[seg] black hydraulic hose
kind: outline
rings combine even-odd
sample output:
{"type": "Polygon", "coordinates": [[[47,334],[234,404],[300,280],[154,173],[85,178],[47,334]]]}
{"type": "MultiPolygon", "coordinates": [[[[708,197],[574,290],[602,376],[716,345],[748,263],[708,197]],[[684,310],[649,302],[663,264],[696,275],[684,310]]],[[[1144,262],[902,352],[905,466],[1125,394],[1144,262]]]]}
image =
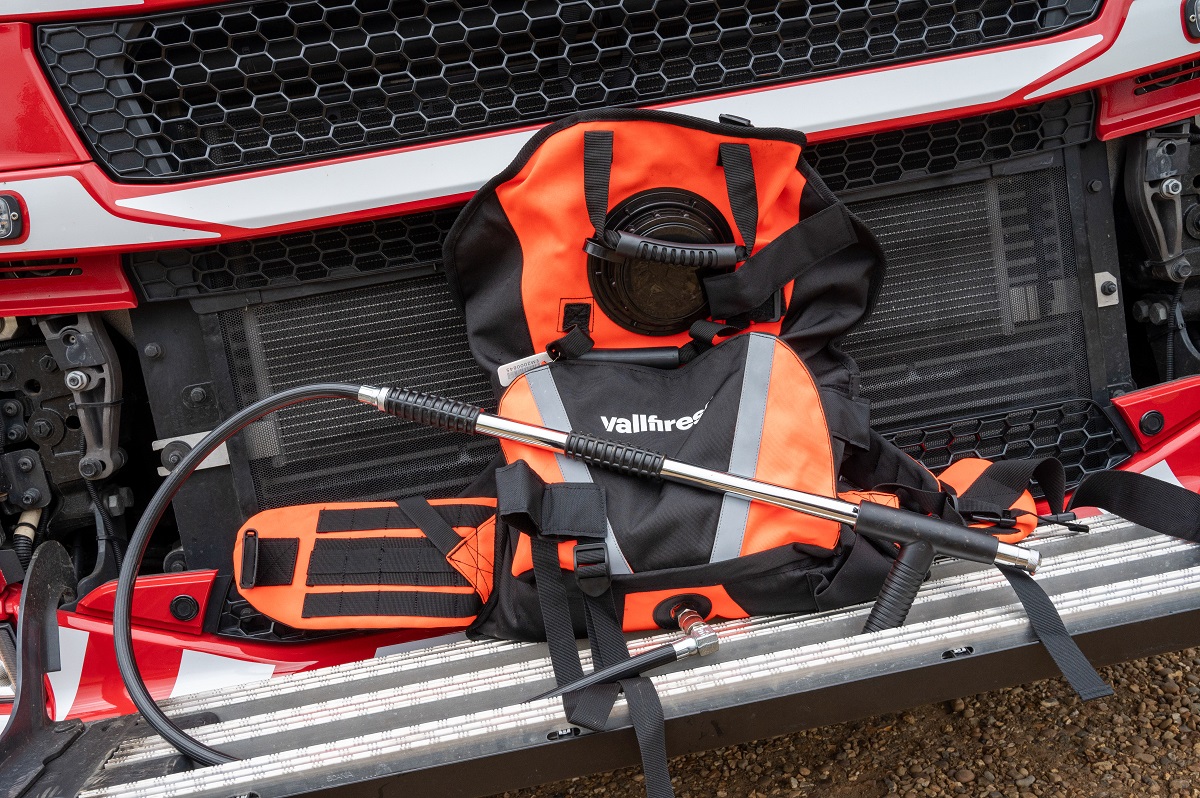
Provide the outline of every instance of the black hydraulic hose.
{"type": "Polygon", "coordinates": [[[1168,325],[1169,330],[1166,351],[1165,376],[1167,382],[1175,379],[1175,335],[1179,328],[1179,310],[1183,295],[1185,283],[1179,283],[1170,307],[1168,325]]]}
{"type": "Polygon", "coordinates": [[[151,536],[174,496],[200,463],[224,442],[252,422],[288,406],[304,401],[329,398],[359,399],[359,386],[339,383],[319,383],[289,389],[263,399],[243,409],[218,426],[186,454],[164,481],[148,504],[129,542],[119,576],[113,612],[114,643],[118,667],[131,700],[150,726],[178,750],[201,764],[212,765],[235,761],[236,758],[204,745],[182,731],[155,703],[138,671],[133,649],[131,618],[134,583],[151,536]]]}
{"type": "MultiPolygon", "coordinates": [[[[115,533],[115,528],[109,513],[102,502],[97,488],[94,481],[84,478],[86,491],[100,520],[100,527],[97,531],[97,538],[101,540],[101,535],[112,546],[116,566],[119,570],[123,563],[123,548],[115,533]]],[[[86,439],[81,436],[80,456],[86,453],[86,439]]]]}

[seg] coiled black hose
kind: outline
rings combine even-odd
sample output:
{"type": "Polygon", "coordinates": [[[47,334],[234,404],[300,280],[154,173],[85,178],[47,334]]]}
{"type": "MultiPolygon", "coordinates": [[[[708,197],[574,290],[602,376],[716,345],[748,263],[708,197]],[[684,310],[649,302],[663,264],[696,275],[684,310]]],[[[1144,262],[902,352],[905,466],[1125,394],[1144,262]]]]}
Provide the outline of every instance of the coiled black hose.
{"type": "Polygon", "coordinates": [[[359,399],[359,386],[339,383],[320,383],[288,389],[258,401],[235,414],[212,431],[187,453],[161,485],[148,504],[130,540],[119,575],[113,613],[114,642],[119,670],[130,698],[149,725],[178,750],[201,764],[212,765],[235,761],[236,758],[202,744],[179,729],[155,703],[138,671],[133,649],[131,618],[134,585],[140,565],[153,532],[176,493],[201,462],[225,441],[252,422],[288,406],[304,401],[329,398],[359,399]]]}

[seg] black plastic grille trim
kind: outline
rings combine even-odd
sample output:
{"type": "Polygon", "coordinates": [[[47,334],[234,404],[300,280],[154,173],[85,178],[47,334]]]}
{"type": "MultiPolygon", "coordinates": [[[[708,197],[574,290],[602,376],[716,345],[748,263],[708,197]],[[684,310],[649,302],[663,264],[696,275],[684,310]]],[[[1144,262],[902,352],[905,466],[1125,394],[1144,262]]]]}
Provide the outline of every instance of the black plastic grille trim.
{"type": "Polygon", "coordinates": [[[587,2],[439,0],[427,3],[376,0],[267,0],[119,20],[38,26],[38,52],[67,108],[99,161],[119,180],[148,181],[205,176],[552,120],[583,109],[660,102],[1006,44],[1059,33],[1095,18],[1102,0],[956,0],[938,5],[912,1],[733,3],[726,0],[594,0],[587,2]]]}
{"type": "Polygon", "coordinates": [[[1131,453],[1111,422],[1095,402],[1083,399],[908,429],[885,434],[897,446],[932,470],[941,470],[955,461],[968,457],[975,457],[993,460],[1056,457],[1064,464],[1068,487],[1075,487],[1087,473],[1110,469],[1129,459],[1131,453]]]}

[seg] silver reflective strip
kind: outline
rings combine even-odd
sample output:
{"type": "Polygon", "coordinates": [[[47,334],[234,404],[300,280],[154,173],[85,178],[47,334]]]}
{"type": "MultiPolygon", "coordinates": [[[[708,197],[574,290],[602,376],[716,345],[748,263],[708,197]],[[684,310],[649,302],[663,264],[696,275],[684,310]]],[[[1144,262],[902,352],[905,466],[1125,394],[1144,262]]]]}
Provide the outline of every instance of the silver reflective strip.
{"type": "MultiPolygon", "coordinates": [[[[764,425],[768,391],[775,349],[773,337],[757,334],[749,334],[743,380],[728,471],[736,476],[753,477],[756,472],[764,425]]],[[[745,534],[750,503],[748,499],[726,494],[723,499],[710,561],[717,562],[735,558],[740,555],[745,534]]]]}
{"type": "MultiPolygon", "coordinates": [[[[542,367],[529,372],[525,376],[544,426],[561,431],[571,431],[571,424],[549,368],[542,367]]],[[[610,522],[608,523],[605,543],[608,554],[610,574],[631,574],[632,570],[622,552],[610,522]]],[[[566,482],[590,483],[594,481],[586,464],[558,453],[556,459],[563,477],[566,482]]]]}

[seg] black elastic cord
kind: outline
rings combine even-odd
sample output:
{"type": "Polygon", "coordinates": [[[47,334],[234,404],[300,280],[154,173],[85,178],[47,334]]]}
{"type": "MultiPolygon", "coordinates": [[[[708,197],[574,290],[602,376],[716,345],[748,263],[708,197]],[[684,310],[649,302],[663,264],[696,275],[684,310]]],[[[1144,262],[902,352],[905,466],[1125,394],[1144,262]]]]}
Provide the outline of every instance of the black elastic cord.
{"type": "Polygon", "coordinates": [[[130,540],[119,576],[113,611],[114,644],[118,667],[131,700],[150,726],[179,751],[204,765],[214,765],[234,761],[236,758],[207,746],[186,734],[159,708],[150,694],[138,670],[133,648],[131,617],[135,581],[152,534],[175,495],[201,462],[227,440],[246,426],[269,414],[299,402],[316,399],[343,398],[358,401],[360,386],[337,383],[320,383],[286,390],[256,402],[235,414],[212,431],[191,449],[167,477],[149,502],[130,540]]]}

